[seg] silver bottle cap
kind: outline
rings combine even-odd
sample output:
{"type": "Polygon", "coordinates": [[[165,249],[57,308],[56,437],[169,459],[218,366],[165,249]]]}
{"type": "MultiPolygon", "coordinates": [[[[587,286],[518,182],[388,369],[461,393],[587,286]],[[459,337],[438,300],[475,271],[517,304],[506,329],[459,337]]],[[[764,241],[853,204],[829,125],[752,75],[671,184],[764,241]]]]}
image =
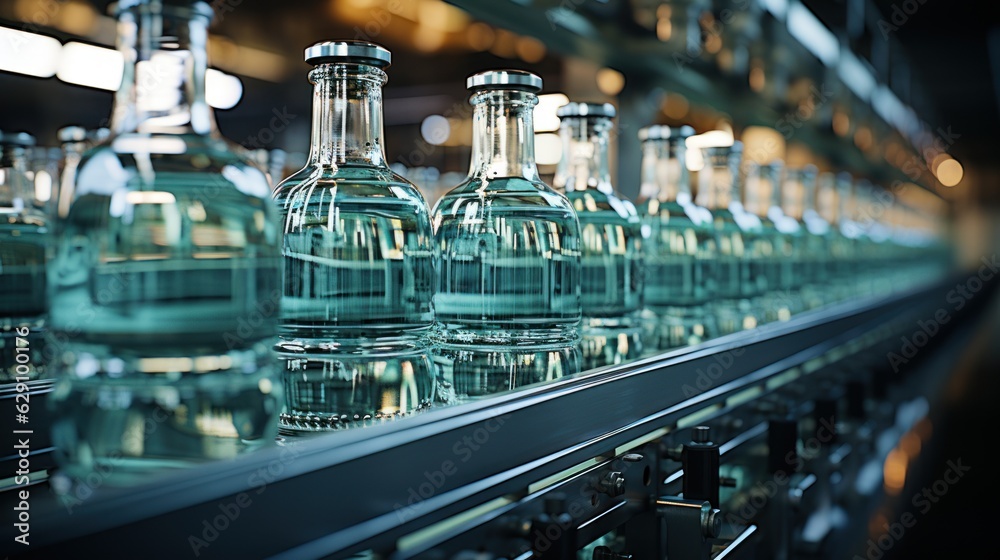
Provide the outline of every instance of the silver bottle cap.
{"type": "Polygon", "coordinates": [[[642,141],[650,139],[656,140],[659,139],[684,139],[695,134],[693,127],[687,125],[683,125],[679,127],[664,125],[652,125],[640,129],[638,133],[638,138],[642,141]]]}
{"type": "Polygon", "coordinates": [[[17,146],[30,147],[35,145],[35,138],[28,133],[20,132],[12,132],[14,133],[0,131],[0,145],[17,146]]]}
{"type": "Polygon", "coordinates": [[[615,107],[609,103],[598,104],[594,103],[571,102],[558,108],[556,115],[561,118],[566,117],[595,117],[614,118],[616,115],[615,107]]]}
{"type": "Polygon", "coordinates": [[[60,143],[79,142],[85,141],[87,138],[87,131],[83,127],[75,126],[68,126],[57,130],[57,138],[60,143]]]}
{"type": "Polygon", "coordinates": [[[467,78],[467,89],[471,91],[492,90],[517,90],[535,93],[542,89],[542,79],[537,75],[530,72],[519,70],[490,70],[473,74],[467,78]]]}
{"type": "Polygon", "coordinates": [[[352,63],[363,64],[386,69],[391,63],[391,51],[375,43],[360,41],[326,41],[317,43],[305,49],[305,62],[314,65],[328,63],[352,63]]]}

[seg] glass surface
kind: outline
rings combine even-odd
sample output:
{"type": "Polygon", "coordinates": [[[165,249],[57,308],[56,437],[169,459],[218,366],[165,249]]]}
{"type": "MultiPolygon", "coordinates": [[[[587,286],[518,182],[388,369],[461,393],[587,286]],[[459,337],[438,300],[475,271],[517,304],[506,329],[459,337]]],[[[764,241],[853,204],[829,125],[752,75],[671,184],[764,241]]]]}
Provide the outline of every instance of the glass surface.
{"type": "Polygon", "coordinates": [[[735,146],[705,148],[703,156],[705,165],[699,172],[699,204],[707,209],[715,238],[716,253],[713,283],[711,282],[713,298],[712,306],[718,335],[730,334],[756,325],[756,320],[751,311],[747,294],[752,293],[750,281],[750,260],[747,255],[744,239],[745,233],[753,226],[744,219],[745,215],[740,204],[739,171],[742,152],[740,144],[736,142],[735,146]]]}
{"type": "Polygon", "coordinates": [[[440,385],[428,350],[357,355],[322,352],[307,355],[299,348],[279,344],[277,355],[284,365],[285,405],[281,418],[280,429],[283,434],[294,435],[378,424],[398,419],[422,411],[436,404],[447,404],[454,401],[452,388],[440,385]]]}
{"type": "Polygon", "coordinates": [[[439,280],[434,300],[440,338],[447,342],[467,344],[557,344],[577,342],[580,319],[581,235],[578,220],[569,200],[540,181],[534,161],[531,110],[538,100],[532,93],[516,91],[486,91],[473,95],[473,159],[469,178],[439,200],[433,213],[434,236],[440,249],[439,280]]]}
{"type": "Polygon", "coordinates": [[[42,315],[46,311],[45,278],[45,247],[49,231],[47,217],[34,204],[34,189],[26,174],[25,147],[9,144],[0,144],[0,323],[24,319],[31,320],[42,315]]]}
{"type": "Polygon", "coordinates": [[[26,147],[0,141],[0,383],[25,382],[45,377],[46,372],[44,336],[46,304],[45,254],[50,232],[47,216],[35,205],[34,189],[26,174],[26,147]]]}
{"type": "Polygon", "coordinates": [[[801,277],[795,279],[801,287],[801,297],[804,310],[821,307],[828,302],[825,277],[829,264],[831,245],[829,224],[824,220],[817,210],[818,184],[819,177],[815,167],[810,165],[798,171],[796,189],[802,192],[801,214],[795,215],[802,236],[798,260],[802,262],[801,277]]]}
{"type": "Polygon", "coordinates": [[[648,138],[644,141],[640,192],[645,194],[645,200],[641,200],[638,211],[648,235],[643,247],[645,268],[644,303],[647,310],[645,322],[647,350],[663,350],[698,343],[712,336],[714,321],[707,307],[714,291],[716,240],[707,210],[691,201],[690,180],[685,163],[685,136],[675,136],[671,138],[648,138]]]}
{"type": "Polygon", "coordinates": [[[123,81],[115,102],[112,137],[81,155],[65,215],[56,222],[57,238],[48,272],[52,339],[61,379],[51,396],[58,417],[52,430],[63,475],[80,485],[95,467],[106,473],[104,485],[128,484],[162,468],[224,458],[274,441],[281,392],[270,351],[280,300],[279,228],[266,177],[216,131],[212,113],[204,99],[208,14],[195,9],[150,2],[132,5],[119,14],[118,47],[127,60],[123,81]]]}
{"type": "Polygon", "coordinates": [[[283,220],[284,283],[278,355],[285,369],[286,405],[281,424],[283,434],[302,434],[392,419],[426,408],[434,397],[434,378],[426,348],[433,323],[434,255],[433,235],[427,205],[415,186],[390,170],[384,159],[382,120],[382,89],[387,74],[380,68],[345,58],[318,65],[308,76],[314,85],[312,143],[306,166],[277,185],[273,194],[283,220]]]}
{"type": "Polygon", "coordinates": [[[798,222],[783,214],[780,203],[782,165],[779,161],[764,165],[749,164],[744,191],[745,209],[760,220],[760,233],[753,238],[753,253],[757,255],[755,262],[756,295],[752,305],[756,315],[764,322],[788,320],[799,307],[793,300],[797,300],[795,292],[794,266],[797,244],[793,241],[798,234],[798,222]]]}
{"type": "Polygon", "coordinates": [[[581,228],[581,301],[584,335],[589,328],[637,326],[642,305],[643,275],[641,226],[634,204],[616,194],[610,178],[609,147],[613,125],[611,118],[562,116],[560,132],[563,143],[563,154],[552,185],[565,195],[575,209],[581,228]]]}
{"type": "Polygon", "coordinates": [[[338,346],[398,347],[416,343],[431,328],[433,317],[431,303],[434,278],[432,233],[426,204],[414,186],[387,169],[342,165],[337,167],[316,168],[294,174],[276,188],[274,199],[283,215],[285,272],[281,335],[285,340],[331,340],[338,346]]]}
{"type": "Polygon", "coordinates": [[[453,403],[458,403],[476,400],[531,385],[555,380],[584,370],[581,364],[581,352],[575,345],[532,345],[521,347],[510,347],[499,345],[463,345],[438,344],[432,351],[440,385],[449,390],[448,396],[454,398],[453,403]]]}

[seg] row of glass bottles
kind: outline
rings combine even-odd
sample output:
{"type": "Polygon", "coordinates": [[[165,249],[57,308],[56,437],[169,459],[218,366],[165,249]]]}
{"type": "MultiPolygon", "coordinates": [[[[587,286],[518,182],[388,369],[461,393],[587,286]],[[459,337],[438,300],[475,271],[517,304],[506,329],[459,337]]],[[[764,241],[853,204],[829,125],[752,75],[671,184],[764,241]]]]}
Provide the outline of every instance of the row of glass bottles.
{"type": "MultiPolygon", "coordinates": [[[[643,130],[643,192],[651,193],[638,211],[611,187],[608,156],[615,110],[610,105],[572,104],[560,109],[565,156],[552,189],[540,180],[534,160],[532,112],[542,80],[524,71],[489,71],[468,78],[475,131],[469,178],[438,201],[432,213],[415,186],[390,170],[384,156],[381,100],[391,54],[370,42],[326,42],[305,50],[314,89],[312,145],[307,165],[269,191],[265,175],[220,136],[204,98],[205,46],[211,11],[207,6],[138,2],[119,6],[119,47],[128,61],[108,140],[82,152],[80,131],[67,131],[67,157],[47,275],[54,364],[59,373],[55,438],[70,478],[107,467],[124,479],[160,467],[229,456],[273,440],[278,412],[283,434],[323,431],[360,421],[391,418],[462,396],[478,396],[636,357],[645,343],[652,350],[680,346],[789,315],[803,307],[804,290],[781,299],[816,267],[803,265],[802,222],[816,217],[784,200],[785,215],[767,213],[742,209],[739,146],[706,149],[697,206],[691,199],[683,150],[690,128],[653,127],[643,130]],[[776,300],[786,307],[769,317],[776,300]]],[[[844,261],[854,263],[855,245],[848,241],[844,261]]],[[[851,264],[836,274],[855,274],[851,264]]]]}

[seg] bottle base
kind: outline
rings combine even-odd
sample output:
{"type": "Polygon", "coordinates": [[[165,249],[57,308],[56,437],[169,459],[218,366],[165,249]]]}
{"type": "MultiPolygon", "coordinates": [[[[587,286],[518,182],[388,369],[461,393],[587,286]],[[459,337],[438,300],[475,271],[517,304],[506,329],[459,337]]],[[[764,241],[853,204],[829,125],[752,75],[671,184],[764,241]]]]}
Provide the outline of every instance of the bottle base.
{"type": "Polygon", "coordinates": [[[344,352],[344,346],[336,346],[328,350],[314,339],[308,346],[290,345],[284,340],[275,347],[282,370],[285,404],[279,420],[279,435],[302,436],[378,424],[413,415],[429,408],[447,395],[447,387],[441,387],[426,346],[377,352],[371,347],[365,347],[356,353],[344,352]]]}
{"type": "Polygon", "coordinates": [[[502,346],[493,344],[479,345],[438,344],[433,350],[434,361],[443,382],[452,387],[457,402],[476,400],[532,384],[553,380],[579,372],[582,368],[580,348],[575,344],[502,346]]]}
{"type": "Polygon", "coordinates": [[[185,356],[126,354],[122,349],[108,350],[70,348],[71,367],[61,366],[60,378],[51,395],[53,406],[60,412],[53,418],[53,438],[59,470],[70,483],[66,487],[85,485],[129,486],[145,480],[159,472],[179,469],[214,460],[227,459],[274,443],[281,398],[273,357],[262,343],[252,350],[212,356],[185,356]]]}
{"type": "Polygon", "coordinates": [[[569,324],[540,327],[533,327],[526,323],[493,324],[487,325],[456,322],[440,323],[433,335],[435,342],[447,344],[490,346],[495,345],[508,347],[550,345],[571,345],[576,343],[580,336],[580,322],[576,321],[569,324]]]}

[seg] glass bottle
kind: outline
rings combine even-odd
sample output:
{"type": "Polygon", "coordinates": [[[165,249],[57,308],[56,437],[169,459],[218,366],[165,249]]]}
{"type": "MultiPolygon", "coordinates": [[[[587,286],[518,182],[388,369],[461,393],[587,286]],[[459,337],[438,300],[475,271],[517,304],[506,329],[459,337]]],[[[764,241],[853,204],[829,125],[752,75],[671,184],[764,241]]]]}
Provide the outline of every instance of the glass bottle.
{"type": "Polygon", "coordinates": [[[751,251],[759,256],[756,262],[760,270],[754,276],[758,281],[758,296],[753,305],[765,322],[789,319],[795,307],[792,291],[795,286],[793,279],[794,240],[798,233],[798,223],[783,214],[780,204],[782,162],[775,161],[765,164],[750,163],[745,182],[744,196],[745,210],[760,219],[763,234],[755,238],[756,246],[751,251]]]}
{"type": "Polygon", "coordinates": [[[841,300],[856,296],[859,292],[859,276],[861,272],[859,249],[861,231],[859,225],[854,222],[854,202],[853,198],[854,180],[848,172],[842,172],[837,174],[836,183],[836,200],[835,204],[836,212],[834,223],[835,238],[831,250],[835,262],[836,276],[840,285],[837,299],[841,300]]]}
{"type": "Polygon", "coordinates": [[[467,180],[444,195],[435,206],[432,220],[440,252],[439,283],[434,299],[440,337],[444,342],[464,344],[576,344],[581,317],[580,282],[581,233],[576,214],[567,198],[541,182],[535,162],[532,114],[542,82],[538,76],[521,70],[485,71],[471,76],[467,82],[474,108],[472,162],[467,180]]]}
{"type": "Polygon", "coordinates": [[[825,207],[829,202],[821,200],[829,197],[829,192],[835,188],[835,176],[828,171],[815,175],[814,187],[806,191],[806,200],[803,215],[803,223],[810,239],[806,244],[807,250],[812,252],[814,256],[812,276],[808,285],[812,296],[811,307],[817,307],[830,302],[832,267],[833,236],[830,222],[824,217],[825,207]]]}
{"type": "Polygon", "coordinates": [[[793,268],[793,281],[799,290],[802,303],[805,309],[815,308],[823,302],[815,286],[820,280],[820,273],[828,247],[823,237],[812,232],[805,216],[815,215],[815,198],[817,178],[817,170],[815,166],[807,165],[800,168],[788,168],[781,190],[782,202],[782,212],[797,224],[797,232],[795,236],[796,247],[793,268]]]}
{"type": "Polygon", "coordinates": [[[48,272],[51,328],[61,361],[53,400],[58,412],[53,433],[64,483],[71,484],[96,468],[107,474],[104,485],[128,484],[150,472],[233,455],[274,441],[281,396],[270,349],[280,301],[280,232],[266,177],[246,160],[242,150],[220,137],[204,93],[208,28],[213,13],[209,4],[136,1],[117,4],[117,46],[125,60],[123,79],[114,101],[111,137],[80,156],[67,215],[56,221],[57,240],[48,272]]]}
{"type": "Polygon", "coordinates": [[[27,152],[35,143],[34,138],[26,133],[9,133],[0,131],[0,384],[31,381],[43,377],[45,372],[43,338],[44,318],[46,310],[45,249],[50,233],[47,215],[35,205],[34,187],[27,175],[27,152]]]}
{"type": "Polygon", "coordinates": [[[437,201],[432,218],[436,242],[440,250],[438,289],[434,299],[439,343],[434,350],[435,363],[458,398],[472,398],[578,372],[582,361],[579,345],[581,252],[581,233],[576,214],[567,198],[540,181],[534,158],[533,111],[542,82],[538,75],[516,70],[499,70],[476,73],[467,79],[473,110],[473,154],[468,178],[437,201]]]}
{"type": "Polygon", "coordinates": [[[391,170],[385,159],[382,94],[392,53],[377,44],[357,41],[320,42],[305,49],[305,60],[314,67],[308,75],[313,85],[313,116],[311,146],[305,167],[279,183],[273,192],[283,222],[284,285],[278,354],[285,365],[286,405],[281,429],[296,433],[345,427],[357,420],[391,418],[418,410],[430,403],[431,362],[426,350],[427,337],[433,325],[434,249],[428,206],[415,186],[391,170]]]}
{"type": "Polygon", "coordinates": [[[647,329],[651,334],[647,339],[653,348],[661,350],[699,343],[711,336],[712,318],[708,309],[714,282],[715,235],[711,221],[706,218],[706,210],[696,205],[692,199],[689,173],[686,164],[686,139],[695,133],[691,126],[675,127],[656,125],[641,129],[638,134],[642,145],[642,163],[639,214],[649,234],[643,246],[646,272],[644,299],[646,307],[652,312],[647,329]]]}
{"type": "Polygon", "coordinates": [[[850,204],[853,228],[857,234],[854,240],[857,268],[856,281],[860,296],[865,297],[873,295],[876,284],[876,261],[877,245],[876,240],[872,237],[874,216],[871,200],[872,185],[869,180],[862,178],[857,180],[851,192],[850,204]]]}
{"type": "Polygon", "coordinates": [[[592,339],[583,341],[584,367],[597,367],[637,357],[641,350],[641,332],[638,328],[642,305],[643,277],[641,224],[633,204],[616,193],[611,182],[609,154],[615,108],[610,104],[571,103],[558,109],[563,152],[552,185],[567,197],[577,213],[581,229],[581,277],[582,337],[592,339]],[[623,346],[608,342],[622,332],[634,339],[623,346]],[[627,353],[618,356],[617,348],[624,348],[627,353]]]}
{"type": "Polygon", "coordinates": [[[744,239],[747,227],[739,222],[744,218],[740,203],[739,175],[742,153],[742,142],[736,141],[730,146],[703,148],[704,167],[699,171],[698,203],[709,211],[716,241],[716,255],[715,280],[712,292],[718,334],[723,335],[754,327],[756,321],[750,312],[747,294],[752,293],[754,288],[750,286],[750,261],[747,257],[744,239]]]}

